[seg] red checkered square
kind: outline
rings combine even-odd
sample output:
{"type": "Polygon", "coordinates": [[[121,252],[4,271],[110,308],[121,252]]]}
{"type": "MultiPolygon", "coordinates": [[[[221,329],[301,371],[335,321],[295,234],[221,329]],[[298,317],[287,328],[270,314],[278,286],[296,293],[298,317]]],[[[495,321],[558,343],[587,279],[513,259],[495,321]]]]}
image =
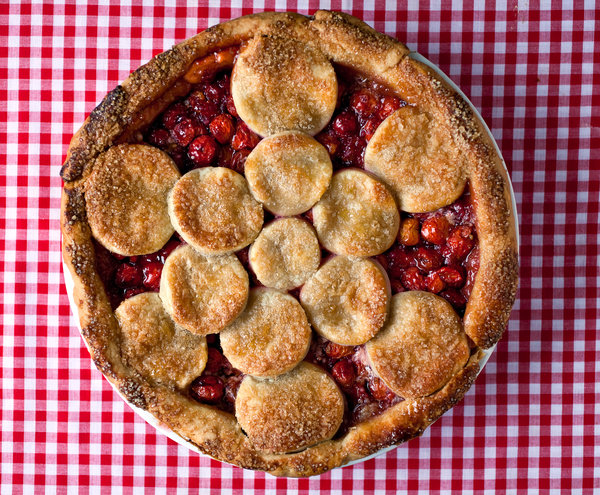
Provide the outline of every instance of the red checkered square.
{"type": "Polygon", "coordinates": [[[68,2],[0,3],[0,154],[4,159],[0,181],[0,271],[2,340],[0,382],[1,408],[0,478],[2,493],[170,491],[174,489],[228,493],[278,493],[287,489],[294,493],[427,493],[585,493],[600,492],[600,432],[598,425],[600,397],[599,269],[600,139],[600,54],[595,33],[600,32],[600,17],[594,2],[419,2],[276,0],[222,2],[206,0],[194,7],[180,3],[158,6],[151,2],[68,2]],[[70,137],[105,93],[151,56],[219,21],[262,10],[293,10],[310,14],[320,7],[346,11],[404,42],[436,63],[464,90],[489,124],[511,171],[520,217],[521,239],[521,287],[507,333],[466,399],[417,439],[373,460],[310,479],[280,479],[231,467],[192,453],[153,431],[127,407],[93,366],[70,313],[61,267],[59,221],[61,181],[58,174],[70,137]]]}

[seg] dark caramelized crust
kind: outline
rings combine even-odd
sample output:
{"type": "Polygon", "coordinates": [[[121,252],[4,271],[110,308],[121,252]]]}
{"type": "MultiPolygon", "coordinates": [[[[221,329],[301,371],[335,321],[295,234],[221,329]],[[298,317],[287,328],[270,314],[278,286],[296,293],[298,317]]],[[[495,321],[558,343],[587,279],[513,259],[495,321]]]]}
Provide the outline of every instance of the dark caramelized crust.
{"type": "MultiPolygon", "coordinates": [[[[215,26],[161,54],[135,72],[103,100],[73,138],[61,174],[66,183],[63,190],[61,216],[64,260],[74,280],[74,299],[78,307],[82,334],[97,367],[119,390],[131,404],[149,411],[163,424],[207,454],[226,462],[283,476],[308,476],[318,474],[422,434],[425,428],[461,399],[474,381],[479,368],[480,351],[475,349],[466,365],[439,390],[429,396],[401,401],[377,416],[360,423],[338,438],[317,443],[295,453],[271,454],[254,444],[231,414],[197,402],[170,386],[151,381],[123,359],[121,333],[95,265],[94,247],[87,217],[84,192],[85,184],[99,154],[115,144],[124,142],[149,123],[167,106],[191,87],[185,78],[194,61],[217,50],[241,44],[264,34],[295,39],[323,52],[327,60],[352,67],[368,77],[384,83],[405,101],[447,123],[451,140],[462,153],[475,209],[481,261],[464,318],[465,331],[478,346],[488,348],[499,339],[505,327],[516,292],[518,267],[517,243],[507,176],[492,139],[464,100],[429,68],[411,58],[405,46],[345,14],[318,11],[312,19],[297,14],[269,13],[248,16],[215,26]]],[[[282,452],[295,447],[265,444],[268,450],[282,452]]],[[[318,437],[330,438],[328,430],[312,437],[310,444],[318,437]]]]}

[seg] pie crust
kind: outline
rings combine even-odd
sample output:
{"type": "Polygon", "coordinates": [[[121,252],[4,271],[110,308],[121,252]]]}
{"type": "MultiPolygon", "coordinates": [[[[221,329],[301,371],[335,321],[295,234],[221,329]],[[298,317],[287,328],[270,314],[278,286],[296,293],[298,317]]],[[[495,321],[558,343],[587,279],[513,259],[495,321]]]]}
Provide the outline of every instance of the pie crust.
{"type": "MultiPolygon", "coordinates": [[[[131,404],[149,412],[163,425],[208,455],[233,464],[282,476],[311,476],[364,457],[422,434],[426,427],[462,399],[478,374],[481,352],[497,343],[505,328],[515,296],[518,274],[517,240],[508,177],[491,137],[468,104],[431,69],[412,58],[407,47],[346,14],[318,10],[312,17],[286,13],[264,13],[239,18],[211,28],[161,54],[137,70],[105,97],[72,139],[61,173],[64,183],[61,212],[64,259],[74,281],[74,299],[78,307],[82,333],[96,366],[131,404]],[[248,126],[264,136],[293,129],[314,135],[330,121],[338,91],[334,68],[347,67],[386,87],[406,103],[442,123],[456,152],[472,199],[476,222],[479,264],[463,319],[464,332],[470,339],[469,357],[463,366],[430,395],[391,401],[383,411],[347,428],[342,425],[343,397],[332,378],[304,361],[287,374],[265,381],[246,375],[236,397],[236,415],[195,400],[178,385],[149,378],[147,371],[124,354],[122,331],[94,260],[101,247],[94,241],[86,204],[86,189],[92,175],[103,172],[102,154],[115,145],[138,142],[142,131],[174,101],[187,95],[203,76],[202,70],[210,64],[234,64],[239,46],[249,59],[245,71],[233,68],[233,98],[248,126]],[[261,88],[251,61],[257,62],[269,92],[278,87],[276,108],[249,105],[243,86],[261,88]],[[296,63],[287,62],[286,80],[277,78],[273,64],[279,54],[300,53],[296,63]],[[284,120],[274,117],[285,103],[301,94],[310,105],[295,105],[284,120]],[[283,404],[295,421],[285,422],[275,404],[283,404]],[[317,373],[322,386],[310,389],[311,380],[301,377],[317,373]],[[306,433],[298,435],[291,423],[306,425],[306,433]],[[300,407],[312,399],[306,415],[298,413],[300,407]],[[264,61],[257,47],[269,45],[264,61]],[[308,81],[290,88],[285,81],[308,81]],[[291,376],[289,388],[280,385],[291,376]],[[259,410],[267,408],[271,417],[259,410]],[[323,422],[313,419],[321,414],[323,422]]],[[[208,246],[212,253],[233,251],[252,242],[263,224],[262,211],[254,210],[253,229],[234,240],[208,246]]],[[[384,250],[389,236],[365,251],[346,252],[352,242],[341,241],[343,253],[364,256],[384,250]]],[[[368,373],[362,350],[354,355],[368,373]]],[[[321,229],[320,242],[329,236],[321,229]]],[[[395,233],[399,224],[397,209],[395,233]]],[[[219,239],[229,239],[220,232],[219,239]]]]}

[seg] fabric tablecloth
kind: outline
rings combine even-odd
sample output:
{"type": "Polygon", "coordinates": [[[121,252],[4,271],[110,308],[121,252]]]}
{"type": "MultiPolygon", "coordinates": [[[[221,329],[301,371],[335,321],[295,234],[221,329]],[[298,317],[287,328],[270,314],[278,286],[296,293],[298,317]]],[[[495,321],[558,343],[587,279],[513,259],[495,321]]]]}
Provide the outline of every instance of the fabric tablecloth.
{"type": "Polygon", "coordinates": [[[0,3],[0,210],[0,266],[2,339],[0,476],[2,493],[176,491],[272,493],[331,493],[416,492],[497,493],[600,493],[600,373],[598,264],[600,171],[600,52],[598,45],[600,18],[593,2],[402,2],[278,1],[234,2],[203,0],[200,5],[102,2],[0,3]],[[521,283],[507,333],[464,401],[427,430],[423,436],[372,460],[306,480],[280,479],[232,467],[191,452],[160,435],[131,411],[93,366],[69,308],[61,266],[59,222],[60,168],[71,136],[106,92],[154,55],[220,21],[262,10],[293,10],[310,15],[319,7],[352,13],[382,32],[397,37],[438,65],[462,88],[487,121],[506,159],[515,190],[521,233],[521,283]]]}

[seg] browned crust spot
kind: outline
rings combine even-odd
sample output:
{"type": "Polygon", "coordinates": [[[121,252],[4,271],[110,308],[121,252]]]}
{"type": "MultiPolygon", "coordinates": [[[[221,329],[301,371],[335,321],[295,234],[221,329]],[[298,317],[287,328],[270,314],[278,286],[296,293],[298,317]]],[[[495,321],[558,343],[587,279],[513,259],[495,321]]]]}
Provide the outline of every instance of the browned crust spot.
{"type": "MultiPolygon", "coordinates": [[[[130,122],[138,122],[138,115],[165,92],[165,88],[183,76],[195,59],[217,49],[239,44],[261,33],[281,33],[317,45],[333,62],[353,66],[367,75],[385,83],[411,104],[418,103],[451,122],[453,139],[465,153],[478,221],[477,229],[482,255],[481,264],[465,317],[465,329],[474,341],[485,347],[493,345],[503,332],[516,293],[518,260],[514,218],[511,212],[507,177],[491,140],[463,100],[428,68],[410,58],[404,45],[373,30],[360,21],[345,14],[318,11],[312,20],[298,14],[266,13],[243,17],[210,28],[173,48],[171,54],[154,59],[138,70],[106,97],[73,138],[61,174],[66,183],[62,193],[61,216],[64,261],[74,280],[74,298],[78,309],[83,338],[98,369],[116,386],[129,402],[150,412],[163,424],[210,456],[250,469],[262,470],[278,476],[308,476],[315,475],[420,435],[426,427],[461,400],[477,376],[480,353],[475,351],[467,365],[440,390],[429,397],[406,400],[352,429],[340,439],[322,442],[297,453],[280,455],[263,453],[251,444],[232,415],[198,403],[161,385],[152,386],[121,360],[118,325],[95,267],[93,245],[85,211],[85,201],[80,181],[85,179],[97,155],[113,144],[130,129],[130,122]],[[167,65],[169,77],[149,77],[157,65],[165,64],[170,56],[174,63],[167,65]]],[[[161,105],[169,105],[168,97],[161,105]]]]}

